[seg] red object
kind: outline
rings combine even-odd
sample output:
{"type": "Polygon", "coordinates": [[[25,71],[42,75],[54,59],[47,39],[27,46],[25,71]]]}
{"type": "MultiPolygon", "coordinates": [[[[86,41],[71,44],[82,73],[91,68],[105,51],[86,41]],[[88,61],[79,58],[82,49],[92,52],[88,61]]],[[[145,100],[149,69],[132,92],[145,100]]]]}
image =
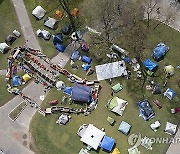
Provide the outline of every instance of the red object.
{"type": "Polygon", "coordinates": [[[180,108],[175,108],[174,111],[175,109],[175,113],[180,113],[180,108]]]}
{"type": "Polygon", "coordinates": [[[53,100],[51,101],[47,104],[53,105],[57,105],[58,104],[58,100],[53,100]]]}
{"type": "Polygon", "coordinates": [[[154,103],[160,110],[162,107],[162,105],[160,101],[159,100],[155,100],[154,103]]]}

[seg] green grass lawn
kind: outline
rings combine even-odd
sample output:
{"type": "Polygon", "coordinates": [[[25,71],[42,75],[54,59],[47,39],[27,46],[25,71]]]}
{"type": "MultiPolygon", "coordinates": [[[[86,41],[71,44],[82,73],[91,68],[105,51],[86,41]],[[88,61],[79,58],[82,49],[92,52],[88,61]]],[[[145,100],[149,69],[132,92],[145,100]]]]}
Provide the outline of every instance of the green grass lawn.
{"type": "Polygon", "coordinates": [[[26,106],[26,102],[21,102],[23,103],[19,104],[20,105],[16,107],[9,115],[9,116],[12,120],[16,120],[17,117],[25,107],[26,106]]]}
{"type": "MultiPolygon", "coordinates": [[[[21,29],[17,18],[16,15],[13,5],[12,5],[10,0],[1,0],[0,3],[0,22],[1,20],[0,29],[1,34],[0,37],[0,42],[5,42],[6,37],[11,34],[12,34],[13,30],[15,29],[21,32],[21,29]]],[[[2,54],[0,51],[0,69],[6,69],[7,64],[7,60],[8,54],[2,54]]],[[[25,43],[24,42],[23,34],[20,38],[16,39],[16,40],[11,47],[20,46],[21,46],[25,43]]]]}
{"type": "MultiPolygon", "coordinates": [[[[127,141],[129,135],[133,133],[141,133],[142,136],[153,137],[171,137],[163,132],[167,121],[177,124],[180,117],[180,115],[173,115],[169,112],[171,108],[178,107],[177,103],[180,97],[180,89],[177,84],[177,81],[180,76],[179,70],[175,68],[175,75],[168,79],[167,87],[169,87],[176,91],[177,95],[177,99],[170,101],[161,95],[152,95],[150,91],[144,91],[146,97],[150,102],[156,114],[155,118],[147,122],[144,121],[139,115],[139,111],[137,106],[137,102],[142,99],[141,81],[137,80],[127,80],[120,77],[113,79],[113,85],[119,82],[123,84],[123,90],[114,95],[128,101],[128,105],[123,115],[124,116],[118,116],[108,110],[105,106],[107,102],[111,97],[111,87],[106,80],[101,82],[102,90],[100,94],[98,105],[97,109],[88,116],[80,115],[72,115],[72,120],[65,126],[60,126],[55,123],[60,114],[55,114],[45,117],[37,113],[36,113],[31,122],[30,131],[32,135],[33,139],[31,147],[36,153],[41,154],[51,153],[56,154],[60,153],[65,154],[74,154],[79,152],[81,148],[85,146],[80,140],[76,133],[80,125],[92,123],[97,127],[100,128],[104,127],[107,135],[116,139],[116,147],[120,149],[121,153],[126,154],[127,150],[130,146],[127,141]],[[130,134],[126,136],[116,130],[123,119],[133,126],[132,127],[130,134]],[[157,132],[152,131],[149,125],[158,119],[161,123],[161,126],[157,132]],[[162,103],[163,107],[160,111],[153,103],[154,99],[159,99],[162,103]],[[109,115],[116,120],[116,124],[114,126],[110,126],[106,119],[109,115]]],[[[180,46],[180,34],[176,31],[166,26],[161,25],[149,35],[149,39],[146,51],[147,57],[151,56],[152,50],[159,42],[164,41],[170,48],[170,50],[162,61],[158,63],[159,67],[157,72],[155,75],[154,80],[162,85],[164,81],[163,65],[170,64],[174,66],[179,65],[179,60],[180,54],[179,50],[180,46]]],[[[44,27],[42,20],[38,21],[31,15],[32,10],[38,5],[41,5],[47,11],[46,17],[51,16],[52,18],[57,7],[57,1],[53,1],[53,3],[49,0],[44,1],[40,0],[32,1],[25,0],[26,7],[28,11],[35,32],[38,28],[46,29],[53,34],[59,32],[63,24],[69,21],[65,18],[59,22],[59,27],[55,32],[44,27]]],[[[158,154],[165,153],[169,145],[165,144],[153,144],[153,151],[148,151],[144,148],[142,146],[138,147],[142,154],[158,154]]],[[[55,49],[52,43],[52,40],[46,41],[38,38],[41,46],[45,54],[52,57],[58,53],[55,49]]],[[[48,94],[42,105],[43,108],[49,107],[48,102],[55,99],[61,100],[64,95],[61,91],[57,91],[54,87],[48,94]]],[[[69,63],[66,65],[66,69],[72,73],[76,74],[81,77],[85,77],[91,79],[95,79],[96,75],[95,74],[89,77],[86,77],[85,73],[81,68],[82,62],[76,62],[80,66],[79,70],[72,70],[69,63]]],[[[62,74],[59,79],[64,81],[67,86],[73,86],[62,74]]],[[[67,105],[66,106],[78,108],[81,106],[77,104],[67,105]]],[[[92,151],[89,153],[107,153],[101,150],[99,152],[92,151]]],[[[94,61],[92,65],[96,65],[94,61]]],[[[165,91],[166,87],[162,90],[165,91]]]]}
{"type": "Polygon", "coordinates": [[[9,93],[7,90],[5,78],[5,76],[0,76],[0,94],[1,92],[0,97],[0,101],[1,99],[0,104],[0,108],[2,106],[8,101],[14,97],[14,95],[9,93]]]}
{"type": "MultiPolygon", "coordinates": [[[[30,131],[33,137],[33,148],[36,152],[40,154],[50,153],[57,154],[55,153],[71,154],[78,153],[82,147],[86,147],[80,140],[76,133],[80,125],[92,123],[97,127],[101,129],[102,127],[105,128],[106,134],[111,137],[115,138],[116,142],[116,147],[120,149],[121,153],[125,154],[128,153],[127,149],[131,147],[128,143],[127,139],[130,134],[135,133],[141,133],[142,136],[153,137],[172,137],[164,133],[164,129],[167,121],[177,124],[179,123],[180,114],[175,115],[170,113],[170,109],[178,106],[178,101],[180,97],[180,89],[176,83],[176,82],[180,75],[180,73],[178,69],[175,70],[175,75],[171,77],[168,81],[167,87],[169,87],[176,91],[177,95],[177,99],[170,101],[166,98],[161,95],[152,95],[150,91],[144,91],[146,97],[150,102],[157,116],[146,123],[139,115],[139,111],[137,106],[137,102],[142,99],[141,82],[132,78],[131,80],[127,80],[120,77],[113,79],[113,85],[119,82],[124,86],[123,90],[113,96],[117,96],[128,101],[128,104],[124,113],[123,116],[118,116],[108,110],[105,106],[109,98],[111,98],[111,87],[106,80],[101,82],[102,90],[100,94],[98,105],[97,109],[88,116],[80,115],[72,115],[72,120],[65,126],[60,126],[55,123],[60,114],[55,114],[45,117],[41,116],[40,114],[36,113],[31,122],[30,131]],[[133,126],[130,133],[127,137],[117,130],[119,125],[122,120],[126,121],[133,126]],[[160,120],[161,125],[157,132],[151,131],[150,124],[157,120],[160,120]],[[163,107],[160,111],[153,103],[153,100],[158,99],[162,102],[163,107]],[[116,121],[116,124],[114,126],[110,126],[106,119],[109,116],[113,117],[116,121]]],[[[158,63],[159,67],[157,72],[155,76],[154,80],[162,85],[163,83],[164,73],[161,73],[164,65],[167,64],[171,64],[174,66],[178,65],[178,59],[177,55],[179,54],[179,46],[180,34],[172,29],[166,26],[162,25],[153,33],[149,37],[149,43],[147,51],[150,55],[153,48],[156,44],[165,39],[168,46],[170,46],[170,50],[166,56],[162,61],[158,63]]],[[[167,149],[169,145],[167,144],[153,144],[153,150],[148,151],[142,146],[138,147],[142,154],[163,154],[167,149]]],[[[52,89],[49,93],[42,105],[43,108],[48,107],[48,101],[55,99],[61,100],[63,95],[62,91],[57,91],[56,89],[52,89]]],[[[84,72],[81,67],[81,62],[76,63],[80,66],[79,70],[73,71],[71,68],[69,62],[66,66],[66,69],[73,73],[85,78],[92,79],[96,77],[95,74],[90,77],[86,77],[84,72]]],[[[58,77],[65,82],[67,86],[71,85],[64,76],[58,77]]],[[[107,153],[101,150],[97,152],[93,151],[90,152],[91,154],[96,153],[107,153]]],[[[72,107],[80,106],[74,105],[65,105],[72,107]]],[[[164,87],[163,91],[167,90],[164,87]]]]}

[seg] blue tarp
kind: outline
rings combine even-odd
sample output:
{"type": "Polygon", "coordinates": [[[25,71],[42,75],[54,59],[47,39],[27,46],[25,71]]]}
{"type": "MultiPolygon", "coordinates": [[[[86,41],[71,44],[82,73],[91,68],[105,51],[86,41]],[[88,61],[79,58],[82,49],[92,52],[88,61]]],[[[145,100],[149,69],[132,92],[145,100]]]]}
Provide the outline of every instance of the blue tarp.
{"type": "Polygon", "coordinates": [[[65,47],[60,44],[56,44],[56,49],[61,52],[64,52],[65,48],[65,47]]]}
{"type": "Polygon", "coordinates": [[[142,101],[140,101],[136,104],[138,104],[138,107],[140,112],[140,116],[142,116],[145,121],[147,121],[155,116],[155,113],[152,108],[148,100],[146,99],[142,101]]]}
{"type": "Polygon", "coordinates": [[[71,56],[71,60],[76,61],[78,60],[80,56],[79,51],[77,51],[77,50],[73,52],[71,56]]]}
{"type": "Polygon", "coordinates": [[[92,60],[93,59],[87,56],[82,56],[82,61],[86,63],[90,64],[92,60]]]}
{"type": "Polygon", "coordinates": [[[107,136],[104,136],[104,137],[101,143],[100,147],[108,151],[109,152],[111,152],[115,143],[115,139],[111,138],[107,136]]]}
{"type": "Polygon", "coordinates": [[[89,64],[85,64],[83,68],[84,71],[87,71],[91,66],[89,64]]]}
{"type": "Polygon", "coordinates": [[[62,44],[63,42],[63,37],[61,33],[56,34],[53,38],[53,43],[54,45],[58,44],[62,44]]]}
{"type": "Polygon", "coordinates": [[[64,89],[64,93],[68,95],[71,95],[72,93],[72,87],[65,87],[64,89]]]}
{"type": "Polygon", "coordinates": [[[154,49],[153,52],[152,57],[153,55],[154,60],[158,61],[163,59],[166,53],[168,52],[169,48],[168,46],[163,43],[159,43],[154,49]]]}
{"type": "Polygon", "coordinates": [[[13,82],[13,86],[20,86],[22,83],[20,76],[14,76],[12,82],[13,82]]]}
{"type": "Polygon", "coordinates": [[[155,70],[158,66],[158,65],[149,59],[146,59],[143,63],[146,69],[148,69],[150,71],[155,71],[155,70]]]}
{"type": "Polygon", "coordinates": [[[72,100],[77,101],[88,103],[91,101],[92,96],[91,91],[91,87],[78,84],[75,84],[72,90],[72,94],[71,96],[72,100]]]}

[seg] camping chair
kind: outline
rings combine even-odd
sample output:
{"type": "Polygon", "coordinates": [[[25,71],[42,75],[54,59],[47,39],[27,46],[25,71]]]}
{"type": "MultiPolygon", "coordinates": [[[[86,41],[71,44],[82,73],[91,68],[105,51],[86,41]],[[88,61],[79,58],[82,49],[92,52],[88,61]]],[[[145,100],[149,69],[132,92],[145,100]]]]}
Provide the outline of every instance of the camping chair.
{"type": "Polygon", "coordinates": [[[86,148],[89,152],[92,148],[89,144],[86,148]]]}

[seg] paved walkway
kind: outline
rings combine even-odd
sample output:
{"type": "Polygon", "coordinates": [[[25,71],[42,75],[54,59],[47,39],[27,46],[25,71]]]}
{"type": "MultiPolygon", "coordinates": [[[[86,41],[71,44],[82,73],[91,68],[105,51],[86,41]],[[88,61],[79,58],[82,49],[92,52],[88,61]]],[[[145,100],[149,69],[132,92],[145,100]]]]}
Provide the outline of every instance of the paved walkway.
{"type": "MultiPolygon", "coordinates": [[[[16,96],[2,107],[0,109],[0,149],[4,149],[2,150],[7,154],[29,154],[33,153],[29,148],[29,125],[32,118],[36,111],[35,109],[28,106],[25,109],[16,121],[12,121],[8,116],[9,113],[23,101],[21,97],[20,96],[16,96]]],[[[27,46],[31,47],[32,48],[41,50],[41,49],[37,40],[35,36],[24,4],[23,0],[12,0],[13,5],[14,5],[19,22],[22,29],[23,34],[26,41],[27,46]]],[[[23,89],[23,93],[27,94],[30,98],[37,102],[39,105],[43,102],[40,100],[40,96],[44,94],[42,85],[32,82],[28,84],[28,86],[23,89]]],[[[52,63],[59,64],[59,62],[63,68],[69,59],[70,54],[71,56],[71,52],[80,47],[78,43],[74,44],[70,44],[66,49],[65,52],[66,54],[59,53],[57,56],[52,59],[52,63]]],[[[4,75],[5,71],[6,70],[2,70],[1,72],[0,70],[0,75],[4,75]]]]}

